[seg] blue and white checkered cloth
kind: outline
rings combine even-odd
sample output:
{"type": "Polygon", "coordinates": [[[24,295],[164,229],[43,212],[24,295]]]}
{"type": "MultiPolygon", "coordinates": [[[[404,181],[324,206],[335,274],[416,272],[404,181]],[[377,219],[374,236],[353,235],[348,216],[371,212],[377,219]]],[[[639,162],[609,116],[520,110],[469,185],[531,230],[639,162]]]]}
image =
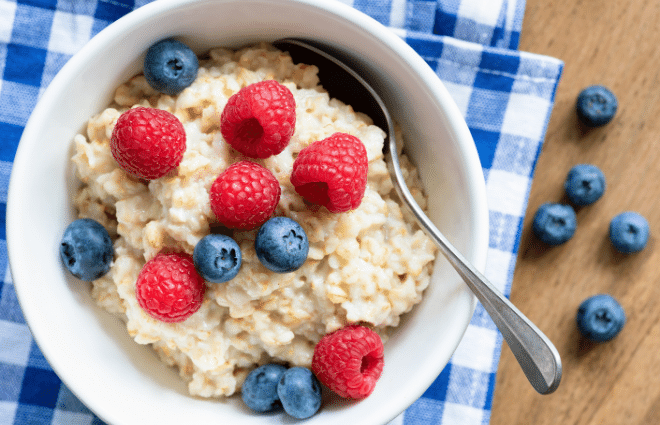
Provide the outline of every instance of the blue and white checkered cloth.
{"type": "MultiPolygon", "coordinates": [[[[409,43],[432,67],[448,89],[465,117],[475,141],[485,174],[490,215],[490,243],[485,274],[505,295],[509,293],[532,176],[545,134],[563,64],[558,59],[517,51],[525,4],[524,0],[341,0],[391,28],[409,43]]],[[[113,21],[152,0],[0,0],[0,204],[0,394],[0,425],[19,424],[102,424],[61,382],[35,344],[18,305],[7,263],[5,220],[8,181],[15,152],[25,124],[41,93],[64,63],[93,36],[113,21]]],[[[469,425],[488,424],[502,337],[479,304],[465,336],[448,365],[422,397],[391,424],[396,425],[469,425]]]]}

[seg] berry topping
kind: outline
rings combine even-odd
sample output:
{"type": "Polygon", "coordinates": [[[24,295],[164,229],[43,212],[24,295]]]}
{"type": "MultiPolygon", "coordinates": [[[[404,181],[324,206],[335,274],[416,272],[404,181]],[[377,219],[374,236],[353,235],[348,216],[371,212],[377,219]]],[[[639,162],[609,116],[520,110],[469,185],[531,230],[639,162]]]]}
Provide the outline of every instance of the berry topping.
{"type": "Polygon", "coordinates": [[[265,267],[272,271],[279,273],[285,273],[294,271],[301,267],[306,260],[309,248],[309,244],[307,236],[303,228],[295,221],[286,217],[273,217],[261,226],[257,234],[255,241],[255,248],[257,257],[265,267]]]}
{"type": "Polygon", "coordinates": [[[323,384],[342,397],[356,399],[362,399],[371,394],[381,374],[384,365],[383,354],[383,345],[380,336],[370,329],[359,325],[351,325],[326,335],[319,341],[314,350],[312,362],[312,370],[323,384]]]}
{"type": "Polygon", "coordinates": [[[60,255],[63,263],[69,272],[79,279],[86,281],[92,281],[101,277],[107,273],[113,259],[113,243],[107,231],[100,223],[88,218],[74,220],[65,230],[60,243],[60,255]]]}
{"type": "Polygon", "coordinates": [[[628,254],[638,252],[644,249],[647,243],[649,236],[649,225],[647,220],[641,215],[632,211],[627,211],[616,216],[610,221],[609,236],[610,240],[614,247],[620,252],[628,254]]]}
{"type": "Polygon", "coordinates": [[[144,62],[144,72],[145,78],[150,86],[155,90],[170,95],[176,95],[191,84],[196,79],[198,68],[198,59],[194,52],[186,45],[176,40],[170,39],[166,39],[158,42],[150,47],[146,54],[144,62]]]}
{"type": "Polygon", "coordinates": [[[545,203],[539,207],[534,217],[532,227],[533,232],[541,241],[550,245],[559,245],[569,240],[573,235],[576,229],[577,224],[575,210],[569,205],[554,203],[545,203]]]}
{"type": "Polygon", "coordinates": [[[160,253],[145,264],[137,278],[136,287],[136,297],[139,304],[151,317],[164,322],[182,322],[198,310],[201,306],[205,291],[205,282],[195,269],[192,257],[184,253],[160,253]]]}
{"type": "Polygon", "coordinates": [[[127,172],[141,179],[152,180],[163,176],[177,167],[182,160],[186,147],[186,135],[182,123],[172,114],[164,110],[142,107],[136,107],[121,114],[114,127],[110,143],[111,153],[119,165],[127,172]]]}
{"type": "Polygon", "coordinates": [[[247,376],[242,386],[241,393],[242,401],[251,409],[258,412],[269,412],[281,405],[279,396],[277,390],[279,382],[286,371],[286,367],[278,364],[265,364],[251,371],[247,376]]]}
{"type": "Polygon", "coordinates": [[[294,162],[291,177],[291,182],[295,188],[296,192],[309,202],[325,206],[332,213],[344,212],[357,208],[360,204],[365,192],[367,181],[368,162],[366,149],[359,139],[351,135],[343,133],[335,133],[327,138],[313,143],[302,150],[294,162]]]}
{"type": "Polygon", "coordinates": [[[600,127],[610,122],[615,115],[618,107],[618,102],[616,96],[608,88],[597,85],[588,87],[581,91],[577,98],[576,109],[578,117],[584,124],[590,127],[600,127]]]}
{"type": "Polygon", "coordinates": [[[319,381],[309,369],[301,367],[292,367],[285,372],[278,383],[277,390],[282,405],[286,413],[298,419],[302,419],[309,418],[317,412],[321,405],[321,386],[319,381]]]}
{"type": "Polygon", "coordinates": [[[268,80],[248,85],[230,97],[221,115],[221,132],[226,142],[239,152],[251,158],[264,158],[278,154],[284,150],[294,132],[296,123],[295,102],[293,95],[288,88],[274,80],[268,80]]]}
{"type": "Polygon", "coordinates": [[[232,165],[219,175],[211,186],[209,194],[210,198],[211,208],[219,222],[230,229],[247,230],[254,229],[271,217],[280,199],[281,189],[278,181],[269,170],[255,163],[248,161],[241,161],[232,165]]]}
{"type": "Polygon", "coordinates": [[[582,302],[578,309],[576,320],[578,328],[584,337],[596,342],[604,342],[612,339],[620,332],[624,325],[626,320],[625,312],[620,304],[612,297],[606,294],[599,294],[588,298],[582,302]]]}
{"type": "Polygon", "coordinates": [[[565,191],[567,196],[573,204],[580,206],[591,204],[600,198],[604,193],[606,186],[605,177],[602,171],[596,166],[589,164],[579,164],[570,169],[564,185],[565,191]]]}
{"type": "Polygon", "coordinates": [[[194,249],[193,256],[194,263],[197,270],[202,277],[209,282],[218,283],[226,282],[232,279],[237,275],[242,263],[242,255],[239,245],[231,238],[224,235],[214,234],[210,234],[201,239],[196,245],[194,249]]]}

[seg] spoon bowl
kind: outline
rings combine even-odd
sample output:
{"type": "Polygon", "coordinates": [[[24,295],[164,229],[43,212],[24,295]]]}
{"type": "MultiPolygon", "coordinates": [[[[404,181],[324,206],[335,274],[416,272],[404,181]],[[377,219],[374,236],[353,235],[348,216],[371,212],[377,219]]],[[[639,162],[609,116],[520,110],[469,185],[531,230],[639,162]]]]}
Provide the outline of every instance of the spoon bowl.
{"type": "Polygon", "coordinates": [[[338,50],[311,41],[292,38],[285,38],[272,43],[281,50],[288,51],[295,61],[317,65],[319,69],[319,78],[326,90],[334,97],[352,105],[354,109],[371,117],[374,123],[386,132],[387,138],[384,144],[383,151],[394,186],[399,196],[414,215],[422,228],[433,241],[482,304],[493,320],[505,339],[529,381],[536,391],[542,394],[549,394],[555,391],[559,385],[562,373],[561,359],[552,342],[463,256],[426,215],[414,199],[405,182],[399,162],[393,121],[383,101],[373,88],[352,68],[338,50]]]}

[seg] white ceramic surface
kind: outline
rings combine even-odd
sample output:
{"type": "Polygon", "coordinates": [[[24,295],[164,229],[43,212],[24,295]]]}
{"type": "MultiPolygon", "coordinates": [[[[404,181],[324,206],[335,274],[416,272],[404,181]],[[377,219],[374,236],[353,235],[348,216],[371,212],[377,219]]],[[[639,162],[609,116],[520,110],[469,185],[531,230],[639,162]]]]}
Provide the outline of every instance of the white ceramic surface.
{"type": "MultiPolygon", "coordinates": [[[[83,128],[87,119],[107,106],[115,87],[139,71],[145,50],[154,42],[168,36],[178,36],[199,52],[215,46],[239,47],[250,42],[289,36],[311,38],[333,45],[354,57],[390,108],[394,119],[402,125],[409,152],[418,166],[430,197],[431,217],[468,259],[484,270],[488,238],[488,220],[483,175],[473,141],[459,111],[432,70],[404,41],[370,18],[341,3],[310,0],[160,0],[136,10],[103,30],[69,61],[45,91],[27,125],[16,155],[9,189],[7,217],[8,245],[12,276],[24,315],[40,348],[61,380],[93,411],[110,424],[144,424],[219,423],[242,425],[298,422],[283,414],[253,415],[236,396],[222,402],[190,397],[176,372],[161,364],[150,348],[133,343],[122,323],[97,307],[90,298],[89,285],[68,276],[59,262],[58,247],[63,230],[75,217],[70,201],[74,184],[69,161],[73,136],[83,128]]],[[[356,404],[329,397],[319,413],[304,423],[383,425],[419,398],[447,363],[468,325],[476,300],[443,258],[437,262],[432,282],[421,304],[405,317],[393,338],[386,344],[384,372],[372,396],[356,404]]]]}

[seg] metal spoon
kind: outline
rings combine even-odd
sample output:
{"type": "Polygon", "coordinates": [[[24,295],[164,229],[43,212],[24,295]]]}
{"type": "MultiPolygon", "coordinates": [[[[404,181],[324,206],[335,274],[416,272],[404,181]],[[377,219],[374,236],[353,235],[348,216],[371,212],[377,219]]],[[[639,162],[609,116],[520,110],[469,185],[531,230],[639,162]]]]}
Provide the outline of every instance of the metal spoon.
{"type": "Polygon", "coordinates": [[[499,329],[532,386],[541,394],[549,394],[555,391],[560,382],[562,372],[561,359],[556,349],[549,339],[500,292],[455,248],[428,218],[417,204],[406,186],[399,164],[393,122],[383,102],[371,86],[353,70],[337,58],[342,56],[340,52],[328,46],[306,40],[289,38],[279,40],[273,43],[279,49],[290,53],[295,62],[318,65],[319,77],[325,89],[334,97],[352,105],[355,110],[365,113],[373,119],[374,124],[385,130],[388,137],[384,147],[384,151],[390,173],[399,196],[410,209],[424,230],[434,241],[445,256],[485,308],[499,329]]]}

